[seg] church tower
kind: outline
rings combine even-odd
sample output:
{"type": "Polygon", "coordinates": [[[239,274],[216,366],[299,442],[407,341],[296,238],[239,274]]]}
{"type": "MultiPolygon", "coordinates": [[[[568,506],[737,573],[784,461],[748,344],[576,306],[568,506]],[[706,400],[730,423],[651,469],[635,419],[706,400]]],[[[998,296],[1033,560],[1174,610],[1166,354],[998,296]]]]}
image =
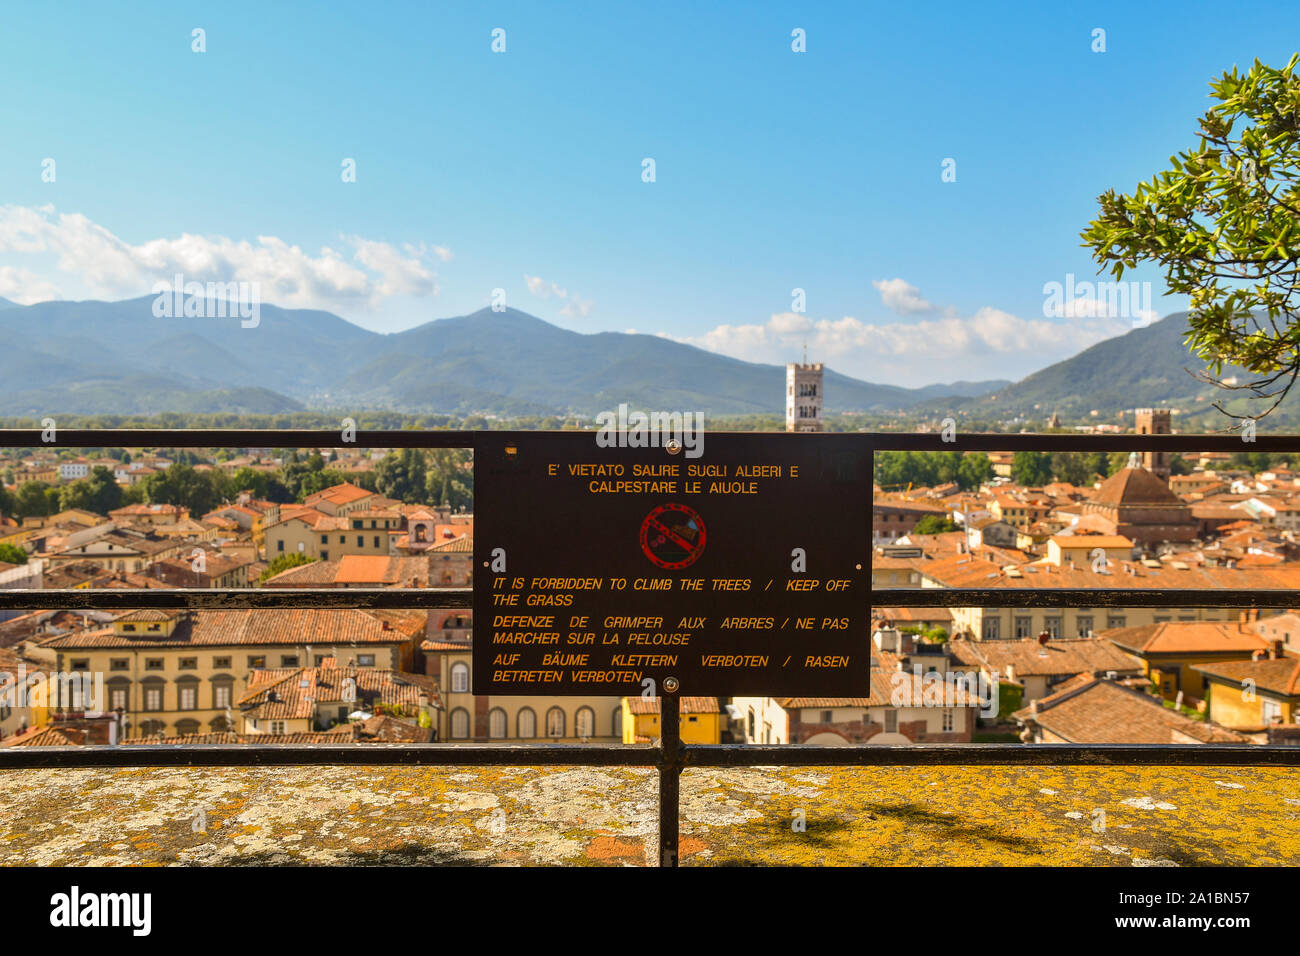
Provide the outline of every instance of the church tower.
{"type": "MultiPolygon", "coordinates": [[[[1135,432],[1140,435],[1152,434],[1156,435],[1171,434],[1171,413],[1169,409],[1137,408],[1135,412],[1135,432]]],[[[1168,484],[1171,472],[1168,453],[1161,451],[1143,451],[1142,456],[1142,466],[1168,484]]]]}
{"type": "Polygon", "coordinates": [[[786,431],[791,432],[823,432],[823,363],[808,364],[805,357],[804,363],[787,363],[786,431]]]}

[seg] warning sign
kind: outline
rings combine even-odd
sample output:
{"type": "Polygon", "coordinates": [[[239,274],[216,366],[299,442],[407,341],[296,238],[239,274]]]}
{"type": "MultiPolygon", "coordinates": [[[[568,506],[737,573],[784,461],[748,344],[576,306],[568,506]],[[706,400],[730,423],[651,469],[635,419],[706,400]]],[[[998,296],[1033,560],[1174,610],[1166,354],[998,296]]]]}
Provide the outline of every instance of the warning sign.
{"type": "Polygon", "coordinates": [[[639,696],[646,687],[657,695],[664,679],[674,677],[683,695],[865,696],[869,694],[870,485],[868,454],[843,436],[798,434],[709,434],[697,459],[664,449],[599,447],[594,432],[480,434],[475,446],[474,694],[639,696]]]}

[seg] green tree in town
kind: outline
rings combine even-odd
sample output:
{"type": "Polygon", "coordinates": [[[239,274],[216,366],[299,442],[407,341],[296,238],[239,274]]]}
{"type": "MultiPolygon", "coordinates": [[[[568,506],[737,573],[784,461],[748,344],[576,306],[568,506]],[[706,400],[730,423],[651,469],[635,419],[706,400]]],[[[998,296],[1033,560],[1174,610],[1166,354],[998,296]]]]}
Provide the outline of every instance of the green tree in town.
{"type": "Polygon", "coordinates": [[[259,577],[259,583],[263,582],[288,569],[315,562],[317,558],[301,553],[295,553],[281,554],[271,561],[259,577]]]}
{"type": "Polygon", "coordinates": [[[950,518],[934,514],[923,516],[915,525],[911,533],[926,535],[950,532],[959,530],[958,526],[950,518]]]}
{"type": "Polygon", "coordinates": [[[1052,481],[1051,457],[1049,453],[1036,451],[1023,451],[1014,453],[1011,469],[1011,477],[1016,483],[1026,486],[1040,486],[1052,481]]]}
{"type": "Polygon", "coordinates": [[[46,493],[52,486],[42,482],[28,480],[19,486],[14,496],[14,515],[21,517],[45,517],[57,511],[57,489],[55,489],[56,501],[54,510],[50,510],[50,501],[46,493]]]}
{"type": "Polygon", "coordinates": [[[19,565],[24,565],[28,562],[28,557],[25,551],[21,548],[10,543],[0,543],[0,563],[5,563],[19,565]]]}
{"type": "Polygon", "coordinates": [[[1295,54],[1280,70],[1257,61],[1243,74],[1235,67],[1209,84],[1215,104],[1200,118],[1198,144],[1170,159],[1170,167],[1125,196],[1111,189],[1099,197],[1100,213],[1081,234],[1097,261],[1118,279],[1141,263],[1156,263],[1164,272],[1169,291],[1191,297],[1186,344],[1209,366],[1206,376],[1227,388],[1242,389],[1268,405],[1253,415],[1237,415],[1217,403],[1218,409],[1238,420],[1263,418],[1283,400],[1300,373],[1300,323],[1295,322],[1300,293],[1300,78],[1295,74],[1300,54],[1295,54]],[[1218,381],[1229,364],[1242,367],[1254,378],[1236,385],[1218,381]]]}
{"type": "Polygon", "coordinates": [[[123,502],[122,488],[117,484],[113,474],[106,466],[95,466],[88,478],[78,480],[59,488],[59,500],[60,510],[81,509],[104,515],[111,510],[121,507],[123,502]]]}

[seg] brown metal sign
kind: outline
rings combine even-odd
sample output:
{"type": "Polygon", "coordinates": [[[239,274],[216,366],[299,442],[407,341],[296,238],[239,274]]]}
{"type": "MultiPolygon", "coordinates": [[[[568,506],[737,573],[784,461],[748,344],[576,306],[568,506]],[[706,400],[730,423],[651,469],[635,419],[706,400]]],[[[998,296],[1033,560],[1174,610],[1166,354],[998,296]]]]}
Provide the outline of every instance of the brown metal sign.
{"type": "Polygon", "coordinates": [[[868,452],[828,434],[710,434],[697,448],[601,447],[594,432],[479,434],[475,440],[474,694],[641,696],[646,689],[657,695],[670,677],[684,695],[867,696],[869,692],[870,489],[868,452]]]}

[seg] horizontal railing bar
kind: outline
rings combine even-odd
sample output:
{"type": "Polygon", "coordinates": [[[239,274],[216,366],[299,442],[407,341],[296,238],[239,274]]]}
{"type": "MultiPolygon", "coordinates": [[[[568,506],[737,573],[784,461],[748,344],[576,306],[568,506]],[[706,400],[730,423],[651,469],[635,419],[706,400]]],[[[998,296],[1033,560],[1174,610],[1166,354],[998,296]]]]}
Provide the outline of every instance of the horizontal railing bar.
{"type": "MultiPolygon", "coordinates": [[[[1300,593],[1286,589],[1227,589],[1141,588],[1129,590],[1121,588],[1072,589],[1064,588],[1006,587],[1002,588],[898,588],[874,589],[868,594],[872,607],[932,607],[1051,608],[1157,607],[1220,608],[1250,607],[1287,609],[1300,605],[1300,593]]],[[[1123,580],[1123,575],[1116,575],[1117,580],[1123,580]]]]}
{"type": "MultiPolygon", "coordinates": [[[[571,431],[543,430],[534,431],[412,430],[359,430],[346,436],[341,429],[55,429],[52,442],[42,441],[42,429],[0,429],[0,448],[17,447],[81,448],[88,447],[269,448],[336,448],[351,445],[370,448],[469,448],[478,435],[509,439],[544,434],[575,434],[571,431]]],[[[1300,435],[1258,434],[1249,443],[1239,434],[1185,434],[1169,435],[1041,433],[956,433],[946,442],[942,432],[825,432],[799,435],[797,440],[813,440],[845,446],[860,445],[876,451],[1085,451],[1300,452],[1300,435]]],[[[760,437],[785,433],[715,431],[711,434],[760,437]]]]}
{"type": "Polygon", "coordinates": [[[0,769],[75,768],[297,766],[474,766],[659,766],[663,760],[659,748],[646,744],[531,745],[355,743],[351,744],[219,744],[194,745],[132,744],[111,746],[19,747],[0,748],[0,769]]]}
{"type": "Polygon", "coordinates": [[[45,609],[84,610],[163,609],[299,608],[396,610],[415,609],[472,608],[473,588],[290,588],[230,589],[104,588],[96,589],[77,588],[73,589],[48,589],[0,590],[0,610],[45,609]]]}
{"type": "Polygon", "coordinates": [[[919,744],[836,747],[797,745],[688,745],[683,748],[686,767],[771,766],[924,766],[1001,765],[1046,766],[1077,765],[1144,766],[1300,766],[1300,747],[1239,744],[1165,745],[979,744],[919,744]]]}
{"type": "MultiPolygon", "coordinates": [[[[662,752],[653,745],[593,744],[582,745],[406,744],[357,743],[345,744],[140,745],[0,748],[0,769],[264,766],[663,766],[662,752]]],[[[1300,766],[1300,747],[1248,745],[1148,745],[980,744],[930,744],[830,747],[803,745],[683,745],[680,751],[685,767],[882,766],[1226,766],[1300,766]]]]}

